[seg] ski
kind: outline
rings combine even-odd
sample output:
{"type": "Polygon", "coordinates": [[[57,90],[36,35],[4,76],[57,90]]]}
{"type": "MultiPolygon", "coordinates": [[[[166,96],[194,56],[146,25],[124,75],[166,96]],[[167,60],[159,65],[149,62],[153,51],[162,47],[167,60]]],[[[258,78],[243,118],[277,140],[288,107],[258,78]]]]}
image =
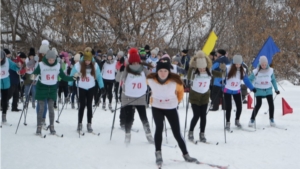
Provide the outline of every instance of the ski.
{"type": "Polygon", "coordinates": [[[86,132],[97,136],[100,136],[100,133],[90,132],[86,132]]]}
{"type": "Polygon", "coordinates": [[[164,144],[161,145],[167,147],[172,148],[176,148],[178,146],[176,145],[171,145],[162,143],[164,144]]]}
{"type": "Polygon", "coordinates": [[[62,138],[63,138],[63,134],[61,135],[57,134],[53,134],[49,133],[49,135],[56,136],[62,138]]]}
{"type": "Polygon", "coordinates": [[[8,123],[4,122],[6,123],[2,123],[0,127],[2,128],[3,125],[7,126],[11,126],[13,125],[8,123]]]}
{"type": "Polygon", "coordinates": [[[196,145],[197,145],[198,141],[196,140],[197,141],[191,140],[189,140],[190,142],[196,145]]]}
{"type": "Polygon", "coordinates": [[[107,109],[106,108],[102,108],[102,110],[107,111],[107,109]]]}
{"type": "MultiPolygon", "coordinates": [[[[135,133],[139,132],[139,129],[131,129],[132,132],[137,132],[135,133]]],[[[121,130],[125,131],[125,129],[120,127],[121,130]]]]}
{"type": "MultiPolygon", "coordinates": [[[[192,162],[192,163],[200,165],[207,165],[214,168],[223,169],[228,169],[229,166],[223,166],[214,164],[208,163],[197,161],[196,162],[192,162]]],[[[182,162],[184,161],[178,160],[173,159],[173,161],[178,162],[182,162]]]]}
{"type": "Polygon", "coordinates": [[[268,126],[268,128],[274,128],[283,130],[287,130],[287,128],[279,126],[268,126]]]}
{"type": "Polygon", "coordinates": [[[35,133],[34,135],[38,136],[42,138],[46,138],[46,135],[38,134],[35,133]]]}
{"type": "Polygon", "coordinates": [[[252,130],[244,128],[238,128],[238,127],[235,129],[248,132],[255,132],[255,130],[252,130]]]}
{"type": "Polygon", "coordinates": [[[227,129],[225,130],[229,133],[233,133],[233,130],[227,130],[227,129]]]}

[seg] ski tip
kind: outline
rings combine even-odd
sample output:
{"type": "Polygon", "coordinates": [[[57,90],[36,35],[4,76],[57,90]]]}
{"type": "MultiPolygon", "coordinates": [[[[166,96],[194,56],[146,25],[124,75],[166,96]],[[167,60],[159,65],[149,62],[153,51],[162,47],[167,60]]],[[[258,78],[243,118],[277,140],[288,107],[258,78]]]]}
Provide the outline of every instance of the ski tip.
{"type": "Polygon", "coordinates": [[[98,136],[100,136],[100,133],[98,133],[98,136]]]}
{"type": "Polygon", "coordinates": [[[61,137],[65,136],[63,135],[62,133],[61,137]]]}
{"type": "Polygon", "coordinates": [[[46,138],[46,135],[44,135],[43,138],[46,138]]]}
{"type": "Polygon", "coordinates": [[[218,145],[220,143],[218,142],[215,144],[218,145]]]}

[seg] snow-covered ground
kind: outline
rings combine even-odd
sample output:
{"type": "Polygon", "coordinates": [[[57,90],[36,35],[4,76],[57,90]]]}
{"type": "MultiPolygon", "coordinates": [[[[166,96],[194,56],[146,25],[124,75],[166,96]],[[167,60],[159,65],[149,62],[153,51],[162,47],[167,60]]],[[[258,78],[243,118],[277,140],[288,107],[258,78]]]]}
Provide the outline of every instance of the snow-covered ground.
{"type": "MultiPolygon", "coordinates": [[[[138,133],[132,132],[131,144],[126,148],[124,141],[125,135],[123,131],[119,129],[119,110],[117,113],[115,126],[112,139],[110,142],[110,132],[112,124],[113,114],[109,111],[104,111],[100,108],[97,109],[93,119],[93,128],[96,133],[101,132],[100,136],[87,133],[79,138],[76,132],[77,122],[77,110],[72,110],[69,105],[63,112],[60,119],[60,123],[55,123],[55,128],[58,134],[64,134],[63,138],[49,135],[49,131],[43,130],[43,134],[47,135],[45,139],[35,136],[36,126],[36,114],[30,103],[27,119],[27,126],[23,125],[23,118],[17,134],[15,133],[19,118],[21,113],[12,112],[8,111],[7,119],[12,126],[4,125],[1,130],[1,165],[2,169],[18,169],[22,168],[35,169],[97,169],[103,168],[118,169],[122,168],[139,169],[151,169],[156,168],[154,154],[155,150],[154,145],[148,144],[141,123],[136,112],[133,128],[140,129],[138,133]]],[[[286,81],[281,81],[280,83],[284,90],[279,86],[281,93],[275,98],[275,121],[277,125],[288,129],[287,131],[269,127],[268,114],[263,113],[268,111],[268,106],[265,99],[257,117],[257,126],[259,129],[255,132],[249,132],[237,130],[232,125],[233,133],[227,133],[227,142],[226,145],[224,139],[223,120],[223,111],[213,112],[209,112],[207,118],[206,135],[207,139],[211,144],[198,143],[198,146],[186,141],[189,153],[192,157],[196,157],[199,161],[223,165],[230,165],[229,169],[295,169],[300,168],[300,163],[299,156],[300,148],[299,144],[300,140],[300,87],[292,84],[286,81]],[[294,110],[293,114],[282,116],[282,96],[287,101],[294,110]]],[[[183,161],[182,155],[180,149],[163,146],[162,151],[164,163],[163,168],[172,169],[210,169],[213,168],[206,165],[199,165],[182,162],[175,162],[174,159],[183,161]]],[[[247,109],[247,105],[244,103],[241,118],[241,122],[246,129],[250,118],[252,110],[247,109]]],[[[168,125],[167,140],[163,132],[164,139],[163,143],[170,145],[177,145],[176,141],[171,133],[168,125]]],[[[185,113],[185,109],[181,103],[179,110],[182,132],[184,127],[185,113]]],[[[147,109],[149,123],[152,119],[151,109],[147,109]]],[[[188,127],[192,114],[191,107],[189,108],[188,115],[188,127]]],[[[198,124],[194,134],[198,139],[199,126],[198,124]]],[[[231,121],[233,125],[235,116],[234,111],[232,111],[231,121]]],[[[84,120],[84,129],[86,132],[86,114],[84,120]]],[[[156,126],[151,126],[153,134],[156,126]]]]}

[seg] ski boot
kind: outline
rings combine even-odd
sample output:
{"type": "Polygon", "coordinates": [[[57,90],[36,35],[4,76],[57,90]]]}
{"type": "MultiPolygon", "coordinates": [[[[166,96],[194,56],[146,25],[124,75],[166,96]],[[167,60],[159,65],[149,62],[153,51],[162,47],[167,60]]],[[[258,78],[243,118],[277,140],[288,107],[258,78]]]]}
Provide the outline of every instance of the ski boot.
{"type": "Polygon", "coordinates": [[[188,140],[193,141],[194,141],[193,131],[189,131],[188,134],[188,140]]]}
{"type": "Polygon", "coordinates": [[[6,115],[7,114],[2,114],[2,123],[6,123],[7,122],[6,115]]]}
{"type": "Polygon", "coordinates": [[[74,109],[75,109],[75,107],[74,103],[71,103],[71,108],[74,109]]]}
{"type": "Polygon", "coordinates": [[[200,133],[199,136],[200,142],[201,142],[205,143],[206,141],[205,134],[204,133],[200,133]]]}
{"type": "Polygon", "coordinates": [[[194,163],[199,161],[195,158],[189,156],[189,154],[184,154],[186,155],[183,155],[184,160],[188,162],[193,162],[194,163]]]}
{"type": "Polygon", "coordinates": [[[248,126],[249,127],[254,127],[255,120],[251,119],[250,120],[248,126]]]}
{"type": "Polygon", "coordinates": [[[131,139],[131,133],[126,133],[125,136],[125,144],[128,145],[130,143],[131,139]]]}
{"type": "Polygon", "coordinates": [[[270,119],[270,125],[271,127],[275,127],[276,125],[274,119],[272,119],[274,118],[270,119]]]}
{"type": "Polygon", "coordinates": [[[102,109],[106,109],[106,103],[103,103],[102,105],[102,109]]]}
{"type": "Polygon", "coordinates": [[[56,133],[56,131],[54,129],[54,125],[49,125],[48,127],[50,130],[50,134],[55,135],[56,133]]]}
{"type": "Polygon", "coordinates": [[[155,152],[156,160],[156,164],[159,166],[161,166],[163,162],[162,155],[161,151],[157,151],[155,152]]]}
{"type": "Polygon", "coordinates": [[[92,133],[93,131],[91,124],[92,123],[88,123],[87,126],[88,133],[92,133]]]}
{"type": "Polygon", "coordinates": [[[82,130],[82,123],[78,123],[77,132],[83,131],[82,130]]]}
{"type": "Polygon", "coordinates": [[[36,135],[41,135],[42,133],[41,134],[42,126],[37,126],[36,135]]]}
{"type": "Polygon", "coordinates": [[[242,127],[240,123],[239,120],[235,120],[235,124],[240,130],[242,127]]]}
{"type": "Polygon", "coordinates": [[[147,139],[149,143],[153,144],[154,142],[154,140],[151,133],[150,126],[148,122],[145,122],[143,125],[146,136],[147,139]]]}
{"type": "Polygon", "coordinates": [[[112,104],[110,102],[108,105],[109,110],[112,110],[112,104]]]}
{"type": "Polygon", "coordinates": [[[230,122],[226,122],[225,130],[230,131],[230,122]]]}

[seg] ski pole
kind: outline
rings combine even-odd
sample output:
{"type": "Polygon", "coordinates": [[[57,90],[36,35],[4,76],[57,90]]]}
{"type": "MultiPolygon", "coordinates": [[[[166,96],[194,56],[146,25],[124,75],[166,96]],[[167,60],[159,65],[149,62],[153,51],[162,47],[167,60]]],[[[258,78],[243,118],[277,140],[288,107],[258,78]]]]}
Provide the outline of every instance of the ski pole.
{"type": "MultiPolygon", "coordinates": [[[[60,123],[59,122],[60,115],[61,115],[65,105],[67,102],[68,101],[65,101],[60,112],[58,116],[58,120],[57,118],[56,123],[60,123]]],[[[69,99],[70,95],[71,94],[68,94],[67,99],[69,99]]]]}
{"type": "Polygon", "coordinates": [[[164,121],[165,131],[166,138],[166,142],[168,145],[167,132],[166,121],[164,117],[164,121]]]}
{"type": "Polygon", "coordinates": [[[23,105],[24,107],[23,106],[23,111],[25,111],[24,116],[24,125],[27,126],[26,120],[28,108],[29,100],[29,94],[31,90],[33,83],[33,81],[29,88],[28,93],[25,100],[25,104],[23,105]],[[24,110],[25,107],[26,110],[24,110]]]}
{"type": "MultiPolygon", "coordinates": [[[[184,141],[185,139],[186,132],[187,122],[187,117],[188,111],[189,103],[190,102],[186,101],[186,111],[185,122],[184,135],[184,141]]],[[[186,97],[187,95],[187,100],[189,100],[189,95],[187,92],[186,97]]]]}
{"type": "MultiPolygon", "coordinates": [[[[114,113],[112,125],[111,129],[110,140],[111,142],[114,127],[115,120],[117,107],[117,102],[116,103],[114,113]]],[[[118,88],[118,92],[120,88],[120,87],[122,83],[122,79],[123,81],[122,76],[121,74],[119,85],[118,88]]],[[[122,104],[121,107],[123,107],[122,104]]],[[[117,98],[115,99],[117,100],[117,98]]]]}
{"type": "MultiPolygon", "coordinates": [[[[224,71],[222,71],[222,85],[221,90],[222,94],[221,92],[222,96],[222,106],[223,104],[225,109],[225,103],[224,105],[225,100],[224,97],[224,93],[222,92],[222,88],[224,85],[224,79],[225,79],[224,75],[224,71]]],[[[223,110],[224,114],[223,112],[224,116],[224,135],[225,143],[227,143],[226,138],[226,110],[223,110]]]]}

